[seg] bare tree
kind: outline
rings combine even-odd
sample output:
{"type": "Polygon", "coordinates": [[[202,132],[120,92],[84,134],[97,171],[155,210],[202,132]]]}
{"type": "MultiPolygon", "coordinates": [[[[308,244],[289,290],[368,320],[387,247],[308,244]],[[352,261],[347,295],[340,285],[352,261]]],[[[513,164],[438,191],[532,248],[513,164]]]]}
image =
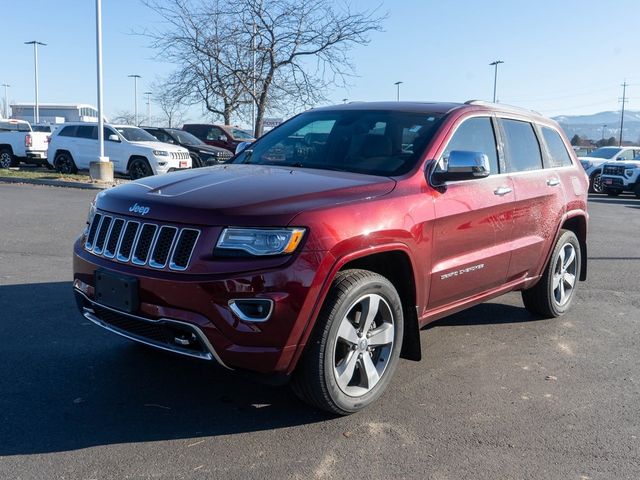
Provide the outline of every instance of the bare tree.
{"type": "Polygon", "coordinates": [[[184,122],[187,109],[187,105],[182,96],[180,96],[177,90],[172,84],[156,82],[156,83],[152,90],[159,92],[154,98],[163,115],[161,122],[166,122],[167,127],[171,128],[184,122]]]}
{"type": "Polygon", "coordinates": [[[247,118],[255,104],[255,135],[259,136],[262,132],[265,113],[269,111],[288,112],[297,108],[311,106],[325,99],[327,87],[331,85],[343,86],[354,71],[349,55],[352,46],[369,44],[369,33],[380,30],[384,16],[377,15],[377,11],[353,12],[346,7],[341,9],[329,0],[142,0],[165,19],[165,26],[156,31],[142,32],[151,39],[151,46],[158,50],[158,55],[176,64],[177,69],[170,81],[174,93],[195,103],[202,103],[208,111],[221,116],[227,124],[235,113],[247,118]]]}
{"type": "Polygon", "coordinates": [[[118,112],[117,112],[116,116],[112,118],[110,123],[116,124],[127,125],[136,125],[134,112],[123,110],[118,112]]]}

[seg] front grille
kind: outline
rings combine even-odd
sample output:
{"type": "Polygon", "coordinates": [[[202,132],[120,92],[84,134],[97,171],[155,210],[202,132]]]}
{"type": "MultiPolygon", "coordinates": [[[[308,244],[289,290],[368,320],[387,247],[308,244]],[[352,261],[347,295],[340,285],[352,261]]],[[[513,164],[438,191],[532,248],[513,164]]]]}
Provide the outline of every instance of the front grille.
{"type": "Polygon", "coordinates": [[[187,152],[171,152],[171,155],[173,159],[190,159],[190,154],[187,152]]]}
{"type": "Polygon", "coordinates": [[[179,228],[167,225],[160,225],[153,223],[143,223],[133,220],[129,220],[100,213],[96,213],[89,228],[85,245],[86,250],[96,255],[126,263],[160,269],[168,268],[172,270],[183,271],[188,268],[200,231],[192,228],[179,228]]]}
{"type": "Polygon", "coordinates": [[[623,166],[605,165],[603,168],[603,174],[606,175],[611,175],[622,176],[624,175],[625,167],[623,166]]]}

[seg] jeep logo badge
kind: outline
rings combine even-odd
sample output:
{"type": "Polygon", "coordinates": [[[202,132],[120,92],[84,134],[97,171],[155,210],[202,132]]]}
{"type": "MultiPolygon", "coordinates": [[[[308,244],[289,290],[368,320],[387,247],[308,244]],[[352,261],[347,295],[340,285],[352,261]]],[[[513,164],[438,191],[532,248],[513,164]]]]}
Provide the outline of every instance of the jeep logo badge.
{"type": "Polygon", "coordinates": [[[129,208],[129,212],[136,213],[138,213],[143,216],[149,213],[150,209],[149,207],[141,206],[136,203],[134,205],[129,208]]]}

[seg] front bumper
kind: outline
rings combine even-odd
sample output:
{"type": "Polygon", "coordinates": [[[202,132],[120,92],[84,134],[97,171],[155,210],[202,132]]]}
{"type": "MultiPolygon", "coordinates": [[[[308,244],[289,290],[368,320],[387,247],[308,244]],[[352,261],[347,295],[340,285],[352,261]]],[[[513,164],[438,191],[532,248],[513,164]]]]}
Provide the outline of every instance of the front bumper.
{"type": "Polygon", "coordinates": [[[621,191],[629,189],[629,185],[625,183],[625,179],[622,177],[607,175],[601,175],[601,181],[602,187],[606,190],[610,190],[621,191]]]}
{"type": "Polygon", "coordinates": [[[267,270],[237,274],[190,274],[186,272],[155,271],[99,257],[86,251],[81,237],[74,247],[74,288],[79,309],[85,318],[113,332],[139,342],[176,353],[207,360],[214,360],[226,367],[265,373],[290,373],[304,333],[311,325],[311,316],[316,306],[323,279],[331,265],[331,256],[321,252],[302,252],[283,266],[267,270]],[[140,306],[136,312],[128,313],[108,308],[95,300],[94,275],[98,269],[138,278],[140,306]],[[230,300],[247,298],[269,299],[273,301],[273,309],[270,319],[263,323],[246,322],[237,317],[230,306],[230,300]],[[181,343],[173,341],[183,331],[195,341],[186,348],[181,343]]]}

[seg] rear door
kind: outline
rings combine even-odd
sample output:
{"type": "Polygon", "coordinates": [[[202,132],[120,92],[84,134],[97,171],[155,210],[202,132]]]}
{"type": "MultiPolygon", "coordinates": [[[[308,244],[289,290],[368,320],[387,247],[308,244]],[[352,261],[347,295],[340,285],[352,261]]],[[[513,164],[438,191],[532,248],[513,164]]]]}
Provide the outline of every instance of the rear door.
{"type": "Polygon", "coordinates": [[[76,131],[75,142],[76,152],[74,158],[76,165],[79,169],[88,169],[91,161],[96,161],[98,157],[97,130],[97,127],[90,125],[79,125],[76,131]]]}
{"type": "Polygon", "coordinates": [[[565,210],[565,199],[562,180],[559,172],[555,168],[544,169],[542,143],[538,136],[537,128],[530,122],[518,119],[504,118],[499,120],[500,130],[505,146],[505,164],[515,189],[514,220],[512,257],[508,272],[508,280],[536,275],[547,254],[565,210]]]}
{"type": "Polygon", "coordinates": [[[510,244],[512,237],[512,219],[513,203],[515,198],[511,178],[501,172],[495,133],[495,122],[488,116],[468,118],[457,125],[438,160],[440,165],[444,165],[450,151],[457,150],[479,152],[486,154],[490,162],[491,173],[488,177],[463,181],[448,182],[446,188],[435,194],[435,215],[431,281],[428,308],[435,309],[460,301],[502,285],[505,281],[510,259],[510,244]]]}

